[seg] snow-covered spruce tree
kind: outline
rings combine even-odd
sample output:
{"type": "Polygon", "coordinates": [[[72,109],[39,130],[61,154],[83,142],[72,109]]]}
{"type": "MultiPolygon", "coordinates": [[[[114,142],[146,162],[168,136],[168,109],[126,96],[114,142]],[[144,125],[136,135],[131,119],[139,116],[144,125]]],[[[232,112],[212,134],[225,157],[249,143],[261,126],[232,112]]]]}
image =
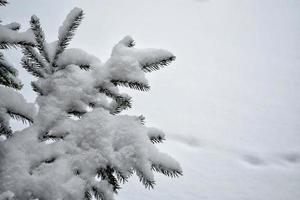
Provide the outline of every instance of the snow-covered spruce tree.
{"type": "MultiPolygon", "coordinates": [[[[12,131],[9,125],[9,121],[10,117],[23,120],[23,122],[32,122],[33,118],[34,108],[33,104],[28,104],[23,97],[23,96],[16,91],[22,88],[22,84],[17,77],[17,71],[5,58],[2,51],[7,49],[11,47],[32,46],[34,45],[34,41],[32,37],[32,31],[23,32],[23,33],[18,32],[21,26],[17,23],[13,23],[2,25],[0,19],[0,85],[0,135],[5,138],[12,135],[12,131]]],[[[5,0],[0,0],[0,6],[5,6],[8,2],[5,0]]]]}
{"type": "Polygon", "coordinates": [[[68,15],[63,24],[59,29],[58,40],[52,43],[47,43],[38,18],[33,15],[30,22],[36,41],[36,47],[27,46],[23,49],[24,55],[22,62],[23,67],[38,79],[32,83],[33,90],[37,92],[38,111],[31,126],[1,143],[0,148],[0,192],[3,196],[18,199],[64,200],[87,199],[95,198],[105,200],[114,199],[113,194],[118,192],[121,184],[125,183],[132,174],[136,174],[147,189],[155,185],[153,173],[155,171],[171,177],[182,175],[182,171],[178,163],[166,154],[160,152],[153,144],[164,140],[164,133],[156,128],[145,127],[144,116],[131,116],[118,114],[123,110],[131,107],[131,97],[118,91],[118,87],[123,86],[144,91],[150,90],[144,73],[157,70],[173,61],[175,57],[169,52],[161,49],[136,49],[132,38],[127,36],[114,46],[110,59],[103,63],[94,56],[90,55],[79,49],[72,49],[67,47],[83,17],[83,11],[75,7],[68,15]]]}

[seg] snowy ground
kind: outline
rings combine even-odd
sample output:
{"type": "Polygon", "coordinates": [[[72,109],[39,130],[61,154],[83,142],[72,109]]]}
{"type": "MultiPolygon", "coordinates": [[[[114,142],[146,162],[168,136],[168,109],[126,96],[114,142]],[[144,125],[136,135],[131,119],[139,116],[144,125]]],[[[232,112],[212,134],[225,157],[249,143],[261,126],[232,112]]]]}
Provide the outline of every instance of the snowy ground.
{"type": "MultiPolygon", "coordinates": [[[[160,145],[161,150],[170,154],[183,164],[184,176],[178,179],[173,179],[157,176],[157,186],[155,190],[146,190],[134,178],[124,187],[117,199],[130,200],[167,199],[211,200],[300,200],[300,88],[300,2],[295,0],[227,0],[201,0],[138,0],[118,1],[114,0],[88,1],[65,1],[56,6],[53,2],[36,1],[36,6],[14,0],[1,14],[2,19],[9,22],[14,20],[19,22],[25,26],[31,14],[36,14],[47,27],[46,31],[50,39],[55,37],[57,28],[68,11],[75,5],[83,8],[86,13],[85,19],[72,45],[83,49],[98,56],[103,60],[107,58],[113,45],[127,33],[135,38],[138,47],[161,47],[171,50],[177,57],[176,63],[166,69],[148,75],[153,89],[149,93],[133,92],[135,108],[128,113],[143,114],[148,124],[162,128],[167,133],[167,141],[160,145]],[[21,12],[17,11],[26,8],[21,12]]],[[[21,78],[28,80],[32,77],[21,74],[21,78]]],[[[24,93],[29,94],[29,90],[25,88],[24,93]]]]}

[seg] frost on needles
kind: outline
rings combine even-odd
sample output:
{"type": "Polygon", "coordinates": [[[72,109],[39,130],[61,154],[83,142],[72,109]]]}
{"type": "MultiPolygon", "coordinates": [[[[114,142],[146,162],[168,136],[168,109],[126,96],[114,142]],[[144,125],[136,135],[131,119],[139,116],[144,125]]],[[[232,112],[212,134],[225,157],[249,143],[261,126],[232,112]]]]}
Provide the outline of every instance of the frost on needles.
{"type": "Polygon", "coordinates": [[[37,94],[36,104],[38,105],[38,112],[23,110],[17,101],[15,109],[20,108],[24,115],[32,116],[32,124],[21,132],[15,133],[10,137],[0,143],[0,199],[7,199],[76,200],[97,198],[104,200],[113,200],[114,196],[131,175],[135,174],[146,188],[153,188],[155,184],[153,172],[158,172],[170,177],[176,177],[183,174],[179,163],[168,155],[159,151],[154,143],[162,142],[165,136],[163,132],[158,129],[145,126],[145,117],[120,114],[123,110],[130,108],[132,100],[130,96],[119,91],[118,87],[122,86],[143,91],[151,89],[144,73],[160,69],[175,59],[174,55],[166,50],[158,49],[137,49],[133,40],[129,35],[116,44],[109,59],[103,63],[96,57],[80,49],[67,48],[83,17],[83,11],[75,7],[69,14],[59,29],[58,40],[51,43],[47,43],[38,17],[32,16],[30,22],[35,40],[35,45],[23,45],[23,51],[22,66],[31,74],[38,79],[32,83],[32,88],[37,94]]]}

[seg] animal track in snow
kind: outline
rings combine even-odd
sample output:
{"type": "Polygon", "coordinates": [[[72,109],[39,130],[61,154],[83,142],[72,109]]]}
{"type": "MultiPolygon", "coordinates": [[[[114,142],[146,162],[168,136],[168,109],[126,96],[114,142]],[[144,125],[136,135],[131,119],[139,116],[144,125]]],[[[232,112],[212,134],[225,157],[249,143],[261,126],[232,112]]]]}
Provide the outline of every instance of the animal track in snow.
{"type": "Polygon", "coordinates": [[[243,161],[251,165],[257,166],[266,165],[265,159],[264,161],[262,158],[261,158],[254,155],[251,155],[247,154],[249,155],[243,155],[243,158],[242,156],[243,161]]]}
{"type": "Polygon", "coordinates": [[[295,164],[300,163],[300,153],[297,153],[293,152],[295,153],[290,153],[282,155],[282,159],[287,162],[293,164],[295,164]]]}
{"type": "Polygon", "coordinates": [[[172,140],[182,143],[191,147],[197,148],[202,146],[202,144],[196,137],[192,136],[185,136],[177,134],[172,134],[174,135],[169,135],[169,138],[172,140]]]}
{"type": "Polygon", "coordinates": [[[241,161],[242,161],[248,165],[257,167],[272,166],[281,166],[286,167],[289,165],[296,165],[300,164],[300,152],[292,152],[288,153],[268,153],[270,154],[262,153],[250,153],[242,154],[241,157],[241,161]]]}

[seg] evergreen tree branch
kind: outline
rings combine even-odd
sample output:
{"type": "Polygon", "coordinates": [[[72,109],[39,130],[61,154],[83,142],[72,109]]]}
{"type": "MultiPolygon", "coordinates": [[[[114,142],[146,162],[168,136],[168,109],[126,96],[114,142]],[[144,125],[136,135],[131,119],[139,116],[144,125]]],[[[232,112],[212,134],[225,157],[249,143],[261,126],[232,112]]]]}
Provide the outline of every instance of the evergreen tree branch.
{"type": "Polygon", "coordinates": [[[0,135],[5,135],[7,137],[11,137],[12,135],[12,131],[7,121],[3,118],[2,119],[2,115],[1,117],[2,113],[0,113],[0,135]]]}
{"type": "Polygon", "coordinates": [[[45,36],[43,31],[41,27],[39,18],[34,15],[33,15],[30,20],[31,28],[32,29],[36,39],[37,43],[36,47],[37,47],[40,53],[47,62],[50,63],[50,58],[48,54],[48,52],[46,46],[45,36]]]}
{"type": "Polygon", "coordinates": [[[85,111],[71,110],[66,113],[69,115],[73,115],[79,118],[80,118],[87,112],[85,111]]]}
{"type": "Polygon", "coordinates": [[[0,70],[2,70],[4,71],[0,73],[5,73],[5,72],[9,73],[14,76],[17,76],[17,70],[7,62],[4,60],[4,56],[3,58],[0,52],[0,70]]]}
{"type": "Polygon", "coordinates": [[[156,70],[160,70],[159,69],[168,65],[177,58],[175,56],[171,56],[171,57],[161,59],[155,62],[149,63],[143,63],[141,66],[142,70],[145,72],[151,72],[156,70]]]}
{"type": "Polygon", "coordinates": [[[102,191],[97,187],[92,187],[91,191],[92,191],[93,196],[98,200],[106,200],[109,199],[105,197],[105,193],[102,191]]]}
{"type": "Polygon", "coordinates": [[[25,46],[34,46],[33,44],[27,41],[23,40],[19,41],[8,41],[10,42],[4,41],[0,41],[0,49],[4,49],[15,48],[25,46]]]}
{"type": "Polygon", "coordinates": [[[119,98],[120,95],[115,93],[112,91],[104,87],[99,86],[97,87],[96,87],[100,93],[102,93],[113,99],[119,98]]]}
{"type": "Polygon", "coordinates": [[[5,86],[14,88],[18,90],[20,90],[21,89],[23,85],[15,80],[14,76],[3,71],[3,69],[0,69],[0,85],[4,85],[5,86]]]}
{"type": "Polygon", "coordinates": [[[79,65],[80,69],[82,69],[86,71],[88,71],[89,70],[91,66],[86,64],[84,65],[79,65]]]}
{"type": "Polygon", "coordinates": [[[92,192],[88,190],[87,189],[84,193],[84,200],[92,200],[93,198],[92,192]]]}
{"type": "MultiPolygon", "coordinates": [[[[116,169],[114,169],[117,177],[117,179],[119,182],[124,184],[124,183],[128,182],[128,176],[125,176],[123,173],[116,169]]],[[[134,172],[130,171],[129,171],[130,175],[134,172]]]]}
{"type": "Polygon", "coordinates": [[[97,87],[100,93],[103,93],[114,100],[115,102],[115,104],[111,111],[111,114],[117,114],[126,109],[131,108],[132,104],[131,101],[131,97],[127,96],[123,96],[108,89],[100,86],[101,87],[97,87]]]}
{"type": "Polygon", "coordinates": [[[164,166],[160,164],[152,163],[152,167],[151,165],[152,170],[163,174],[170,177],[175,178],[173,177],[178,177],[183,175],[182,171],[177,169],[164,166]]]}
{"type": "Polygon", "coordinates": [[[21,120],[24,124],[28,122],[30,124],[34,123],[33,122],[33,119],[32,118],[21,113],[18,113],[12,110],[7,110],[7,112],[10,116],[12,118],[16,120],[21,120]]]}
{"type": "Polygon", "coordinates": [[[148,91],[150,88],[150,86],[144,83],[138,82],[139,81],[134,81],[118,80],[111,80],[112,83],[116,86],[120,86],[129,87],[129,88],[138,90],[143,91],[148,91]]]}
{"type": "Polygon", "coordinates": [[[40,95],[42,96],[45,95],[43,91],[35,82],[31,82],[31,84],[33,91],[34,91],[40,95]]]}
{"type": "Polygon", "coordinates": [[[34,48],[29,46],[24,46],[26,47],[22,48],[22,51],[25,57],[31,61],[35,66],[39,68],[44,69],[44,72],[49,73],[48,65],[42,57],[38,54],[34,48]]]}
{"type": "Polygon", "coordinates": [[[36,67],[35,63],[33,63],[28,59],[24,57],[23,57],[21,61],[21,64],[23,67],[24,68],[31,74],[34,76],[38,77],[39,78],[45,78],[45,76],[44,72],[36,67]]]}
{"type": "Polygon", "coordinates": [[[159,135],[156,136],[151,136],[149,137],[150,141],[154,144],[157,143],[161,143],[166,139],[164,138],[159,135]]]}
{"type": "Polygon", "coordinates": [[[125,98],[121,96],[119,96],[114,99],[115,101],[115,106],[114,106],[112,111],[109,113],[113,114],[117,114],[129,108],[131,108],[132,104],[131,102],[131,98],[125,98]]]}
{"type": "Polygon", "coordinates": [[[83,18],[84,14],[82,10],[79,10],[81,11],[75,14],[77,15],[73,16],[72,15],[72,19],[68,19],[68,17],[63,24],[63,25],[67,26],[62,28],[64,28],[63,32],[59,34],[59,38],[56,51],[54,58],[53,65],[55,67],[57,66],[56,62],[60,54],[66,49],[74,35],[76,30],[80,24],[83,18]],[[71,24],[69,21],[67,20],[71,20],[71,24]]]}
{"type": "Polygon", "coordinates": [[[114,175],[115,170],[112,167],[108,166],[105,168],[101,168],[97,170],[97,174],[102,180],[106,180],[111,186],[112,184],[113,190],[116,194],[118,189],[119,190],[121,188],[118,182],[118,180],[114,175]]]}
{"type": "Polygon", "coordinates": [[[0,0],[0,6],[4,6],[8,4],[8,1],[6,0],[0,0]]]}
{"type": "Polygon", "coordinates": [[[68,132],[60,133],[50,134],[49,131],[43,131],[45,132],[41,132],[39,135],[39,140],[41,141],[45,141],[50,139],[56,141],[62,140],[68,135],[70,134],[68,132]]]}
{"type": "Polygon", "coordinates": [[[138,176],[141,183],[144,183],[142,184],[146,187],[145,188],[149,189],[153,189],[155,184],[155,181],[151,179],[148,178],[141,170],[137,169],[135,169],[135,172],[137,176],[138,176]]]}

